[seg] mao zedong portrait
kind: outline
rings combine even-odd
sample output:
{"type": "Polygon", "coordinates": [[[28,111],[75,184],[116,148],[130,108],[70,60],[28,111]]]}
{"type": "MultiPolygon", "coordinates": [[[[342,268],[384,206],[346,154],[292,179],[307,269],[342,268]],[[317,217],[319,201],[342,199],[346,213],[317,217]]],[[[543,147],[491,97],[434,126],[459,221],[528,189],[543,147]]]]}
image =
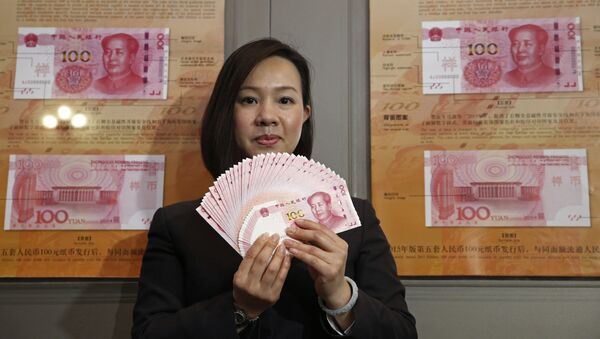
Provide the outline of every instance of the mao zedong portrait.
{"type": "Polygon", "coordinates": [[[141,91],[143,87],[143,79],[132,71],[132,67],[135,61],[136,55],[139,48],[139,43],[132,35],[122,33],[110,35],[102,39],[101,43],[103,50],[103,55],[102,59],[106,75],[94,82],[94,88],[99,91],[106,94],[117,95],[130,94],[141,91]]]}
{"type": "Polygon", "coordinates": [[[512,58],[516,66],[515,68],[504,75],[504,81],[513,86],[518,87],[532,87],[545,86],[551,84],[556,78],[556,74],[554,69],[544,64],[542,59],[548,39],[548,34],[544,29],[539,26],[531,24],[527,24],[511,29],[508,34],[510,41],[512,58]]]}
{"type": "Polygon", "coordinates": [[[328,193],[324,192],[317,192],[308,197],[307,201],[310,207],[313,214],[320,224],[324,225],[330,228],[336,227],[344,222],[345,218],[334,214],[332,208],[331,197],[328,193]]]}

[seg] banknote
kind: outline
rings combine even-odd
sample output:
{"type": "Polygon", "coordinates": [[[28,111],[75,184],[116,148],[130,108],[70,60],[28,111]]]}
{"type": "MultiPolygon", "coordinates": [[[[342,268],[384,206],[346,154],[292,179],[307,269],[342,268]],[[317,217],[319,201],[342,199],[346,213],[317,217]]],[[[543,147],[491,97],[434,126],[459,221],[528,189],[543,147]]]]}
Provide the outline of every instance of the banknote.
{"type": "Polygon", "coordinates": [[[218,234],[234,249],[243,256],[257,237],[264,233],[279,233],[285,239],[285,229],[299,218],[311,220],[321,223],[336,232],[341,232],[361,225],[349,194],[345,180],[324,165],[306,157],[285,153],[267,153],[245,159],[220,175],[205,195],[197,211],[218,234]]]}
{"type": "Polygon", "coordinates": [[[471,21],[430,21],[422,22],[421,38],[422,42],[422,78],[424,94],[519,92],[570,92],[583,90],[580,17],[559,18],[513,19],[495,19],[471,21]]]}
{"type": "Polygon", "coordinates": [[[590,226],[589,187],[588,182],[586,149],[545,149],[538,150],[440,151],[425,151],[425,190],[426,226],[502,226],[506,227],[533,226],[585,227],[590,226]]]}
{"type": "Polygon", "coordinates": [[[167,99],[169,43],[169,28],[71,28],[21,27],[18,31],[17,55],[14,94],[14,99],[57,99],[61,98],[78,99],[167,99]]]}
{"type": "Polygon", "coordinates": [[[342,232],[359,226],[360,222],[352,206],[350,198],[347,194],[340,194],[340,190],[330,190],[326,191],[317,191],[308,196],[300,197],[286,201],[273,201],[255,206],[247,216],[241,228],[238,238],[238,245],[243,256],[258,237],[264,233],[272,234],[277,233],[281,239],[287,238],[285,229],[293,224],[295,220],[300,219],[310,220],[326,226],[336,233],[342,232]]]}
{"type": "Polygon", "coordinates": [[[164,170],[164,155],[10,155],[4,230],[124,230],[147,229],[156,209],[162,206],[163,200],[164,170]]]}

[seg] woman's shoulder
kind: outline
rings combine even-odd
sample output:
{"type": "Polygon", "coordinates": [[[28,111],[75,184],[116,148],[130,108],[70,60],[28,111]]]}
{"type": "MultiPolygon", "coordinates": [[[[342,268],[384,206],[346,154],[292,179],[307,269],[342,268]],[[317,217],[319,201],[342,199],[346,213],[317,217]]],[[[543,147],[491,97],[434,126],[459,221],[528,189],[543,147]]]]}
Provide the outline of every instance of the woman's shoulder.
{"type": "Polygon", "coordinates": [[[368,203],[368,201],[362,198],[352,196],[351,199],[355,207],[355,208],[360,206],[364,206],[365,203],[368,203]]]}
{"type": "Polygon", "coordinates": [[[159,208],[155,215],[155,218],[159,216],[163,220],[170,224],[184,224],[188,221],[195,221],[201,218],[199,214],[195,209],[201,204],[201,198],[196,200],[182,201],[159,208]]]}
{"type": "Polygon", "coordinates": [[[356,197],[352,197],[351,196],[352,202],[357,213],[362,220],[362,216],[367,215],[373,215],[374,217],[374,210],[371,203],[368,200],[356,197]]]}
{"type": "Polygon", "coordinates": [[[202,199],[195,199],[197,200],[192,200],[182,201],[175,203],[162,207],[163,210],[172,213],[174,213],[189,212],[190,210],[195,211],[198,206],[200,206],[202,199]]]}

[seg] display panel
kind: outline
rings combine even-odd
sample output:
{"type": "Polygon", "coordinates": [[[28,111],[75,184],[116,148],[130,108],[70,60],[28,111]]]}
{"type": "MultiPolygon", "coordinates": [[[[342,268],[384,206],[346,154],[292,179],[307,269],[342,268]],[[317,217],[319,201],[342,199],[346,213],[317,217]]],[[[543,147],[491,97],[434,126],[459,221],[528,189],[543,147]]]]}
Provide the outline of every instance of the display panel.
{"type": "Polygon", "coordinates": [[[92,0],[11,0],[2,2],[0,78],[2,92],[0,102],[0,194],[13,202],[3,204],[0,220],[9,222],[0,233],[0,277],[138,277],[152,210],[159,206],[201,197],[213,180],[201,161],[199,142],[199,122],[223,60],[224,48],[224,0],[114,1],[92,0]],[[27,170],[20,174],[18,185],[10,179],[12,155],[15,160],[32,159],[37,165],[44,156],[52,156],[58,167],[27,170]],[[15,202],[15,197],[24,197],[29,203],[15,202]],[[86,165],[74,166],[88,158],[86,165]],[[141,164],[149,159],[155,165],[141,164]]]}
{"type": "Polygon", "coordinates": [[[567,1],[535,2],[522,0],[486,1],[423,0],[410,2],[379,0],[370,2],[371,149],[372,199],[389,241],[401,276],[442,277],[600,277],[600,225],[595,215],[600,203],[597,193],[600,159],[600,27],[596,24],[600,6],[596,1],[567,1]],[[539,180],[529,180],[513,161],[499,160],[495,152],[556,154],[577,159],[577,166],[530,163],[529,174],[539,180]],[[468,165],[440,164],[439,159],[457,161],[468,165]],[[539,219],[552,214],[559,222],[539,219]]]}

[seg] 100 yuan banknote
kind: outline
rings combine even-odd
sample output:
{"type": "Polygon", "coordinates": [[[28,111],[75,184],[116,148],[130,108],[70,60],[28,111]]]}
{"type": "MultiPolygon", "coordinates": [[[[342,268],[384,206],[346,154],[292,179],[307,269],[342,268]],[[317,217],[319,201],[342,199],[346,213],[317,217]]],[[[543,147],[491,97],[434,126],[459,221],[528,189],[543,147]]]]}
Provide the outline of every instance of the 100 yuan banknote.
{"type": "Polygon", "coordinates": [[[80,99],[167,99],[169,41],[169,28],[65,28],[21,27],[18,34],[17,57],[14,94],[14,99],[55,99],[59,98],[80,99]]]}
{"type": "Polygon", "coordinates": [[[290,226],[298,219],[306,219],[322,224],[334,232],[339,233],[360,226],[360,221],[347,190],[333,189],[326,191],[318,191],[307,196],[280,202],[274,201],[261,204],[254,207],[247,215],[240,230],[238,237],[238,244],[242,257],[258,237],[264,233],[272,234],[277,233],[282,239],[287,237],[285,229],[290,226]]]}
{"type": "Polygon", "coordinates": [[[462,21],[439,21],[423,22],[421,31],[423,70],[423,94],[519,92],[570,92],[583,90],[580,30],[580,17],[568,17],[566,18],[551,18],[462,21]]]}
{"type": "Polygon", "coordinates": [[[479,151],[425,151],[425,190],[426,226],[502,226],[506,227],[529,226],[590,226],[589,188],[588,183],[586,150],[582,149],[548,149],[544,150],[501,150],[479,151]]]}
{"type": "Polygon", "coordinates": [[[10,155],[4,230],[101,230],[116,229],[120,230],[147,229],[154,213],[163,204],[164,162],[164,155],[10,155]]]}

